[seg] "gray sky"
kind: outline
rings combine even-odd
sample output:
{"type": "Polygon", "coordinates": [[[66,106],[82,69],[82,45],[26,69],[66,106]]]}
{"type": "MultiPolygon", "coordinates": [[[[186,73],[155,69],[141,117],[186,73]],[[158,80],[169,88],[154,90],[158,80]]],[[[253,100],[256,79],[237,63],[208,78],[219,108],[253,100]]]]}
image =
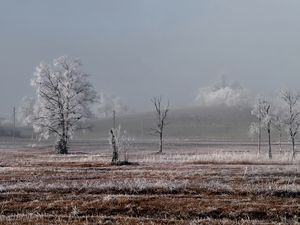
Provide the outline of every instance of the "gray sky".
{"type": "Polygon", "coordinates": [[[36,65],[41,61],[51,62],[55,58],[62,55],[81,58],[86,72],[92,75],[91,79],[97,90],[120,95],[132,110],[143,111],[151,109],[151,96],[162,94],[166,98],[170,98],[173,107],[180,107],[191,104],[196,96],[199,88],[208,85],[224,72],[233,80],[237,80],[249,89],[257,91],[276,91],[283,87],[297,88],[300,80],[300,0],[294,0],[146,0],[28,0],[0,0],[0,115],[8,115],[14,105],[19,104],[23,96],[34,94],[29,84],[36,65]]]}

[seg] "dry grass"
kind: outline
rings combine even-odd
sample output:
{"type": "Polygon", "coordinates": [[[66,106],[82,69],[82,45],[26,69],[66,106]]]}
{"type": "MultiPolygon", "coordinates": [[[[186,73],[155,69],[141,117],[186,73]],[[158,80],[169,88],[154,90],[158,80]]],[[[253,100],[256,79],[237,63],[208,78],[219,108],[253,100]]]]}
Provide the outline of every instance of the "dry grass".
{"type": "Polygon", "coordinates": [[[122,166],[110,166],[110,157],[109,152],[96,153],[84,152],[66,156],[58,156],[44,150],[9,151],[1,150],[0,166],[0,224],[134,224],[172,224],[177,225],[192,224],[300,224],[300,172],[299,159],[291,161],[288,155],[284,156],[275,155],[272,160],[249,153],[232,153],[221,150],[222,154],[212,153],[202,153],[194,150],[183,152],[169,152],[163,155],[159,155],[148,152],[132,152],[130,158],[134,161],[139,161],[140,165],[122,166]]]}

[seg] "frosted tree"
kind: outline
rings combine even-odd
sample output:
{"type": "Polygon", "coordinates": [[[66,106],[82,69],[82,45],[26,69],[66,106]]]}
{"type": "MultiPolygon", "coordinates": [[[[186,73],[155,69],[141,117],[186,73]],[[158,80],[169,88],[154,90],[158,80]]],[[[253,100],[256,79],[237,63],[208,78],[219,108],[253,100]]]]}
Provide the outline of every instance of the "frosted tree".
{"type": "Polygon", "coordinates": [[[211,86],[205,87],[200,88],[197,96],[195,100],[195,104],[202,106],[230,106],[228,107],[237,106],[248,106],[249,99],[250,97],[248,91],[244,88],[237,82],[228,82],[226,78],[226,76],[221,76],[221,80],[215,84],[211,86]]]}
{"type": "Polygon", "coordinates": [[[129,136],[126,130],[123,130],[120,125],[118,128],[112,128],[110,131],[110,137],[109,142],[113,151],[112,161],[112,165],[125,164],[129,163],[128,160],[128,151],[130,147],[133,143],[134,142],[134,138],[129,136]],[[123,158],[121,161],[120,153],[122,153],[123,157],[123,158]]]}
{"type": "MultiPolygon", "coordinates": [[[[34,111],[34,107],[36,103],[36,99],[32,97],[27,97],[27,96],[22,99],[22,102],[18,109],[17,116],[19,122],[25,126],[33,128],[34,111]]],[[[34,137],[34,131],[32,131],[32,140],[34,137]]]]}
{"type": "Polygon", "coordinates": [[[284,101],[287,108],[286,113],[285,119],[284,121],[287,126],[287,131],[289,136],[292,143],[292,155],[293,159],[295,158],[296,154],[295,147],[295,143],[296,137],[298,133],[300,124],[300,114],[299,103],[300,95],[291,91],[287,90],[288,91],[283,91],[281,92],[281,96],[284,101]]]}
{"type": "Polygon", "coordinates": [[[54,135],[57,139],[55,148],[59,154],[67,154],[69,147],[69,141],[72,137],[80,121],[81,121],[90,116],[90,105],[97,99],[97,95],[91,84],[87,81],[88,75],[82,71],[80,61],[71,59],[65,56],[63,56],[54,60],[53,65],[42,63],[36,68],[31,84],[35,88],[37,97],[34,108],[33,128],[39,133],[41,138],[47,139],[50,135],[54,135]]]}
{"type": "Polygon", "coordinates": [[[159,137],[160,142],[159,140],[160,145],[159,148],[159,153],[162,153],[163,149],[163,137],[164,129],[167,124],[166,123],[167,116],[169,111],[169,100],[166,106],[163,106],[162,103],[162,98],[160,97],[154,97],[152,100],[153,103],[155,108],[156,116],[156,127],[157,128],[153,129],[156,135],[157,134],[159,137]]]}
{"type": "Polygon", "coordinates": [[[19,106],[17,114],[18,120],[19,121],[25,126],[32,126],[33,122],[34,114],[34,107],[36,103],[36,99],[32,97],[27,97],[27,96],[23,98],[20,106],[19,106]]]}
{"type": "Polygon", "coordinates": [[[103,117],[106,118],[112,116],[114,110],[118,115],[123,114],[127,112],[128,110],[127,106],[123,103],[120,97],[112,95],[110,95],[102,93],[100,96],[100,103],[97,107],[97,115],[98,113],[99,117],[103,117]]]}
{"type": "Polygon", "coordinates": [[[272,154],[271,135],[271,126],[272,122],[271,109],[271,103],[265,98],[258,98],[258,99],[254,105],[253,109],[251,112],[251,114],[255,116],[258,120],[258,125],[257,123],[258,128],[259,138],[259,154],[260,152],[261,132],[261,128],[266,128],[268,135],[269,156],[269,158],[272,158],[272,154]]]}

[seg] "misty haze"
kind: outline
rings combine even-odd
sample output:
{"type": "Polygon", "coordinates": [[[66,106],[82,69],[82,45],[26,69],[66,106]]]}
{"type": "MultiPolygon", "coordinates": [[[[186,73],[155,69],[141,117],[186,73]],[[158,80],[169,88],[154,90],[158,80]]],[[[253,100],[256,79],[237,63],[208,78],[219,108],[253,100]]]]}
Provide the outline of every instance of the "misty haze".
{"type": "Polygon", "coordinates": [[[11,0],[2,2],[0,9],[0,153],[0,224],[172,224],[176,225],[195,224],[300,224],[300,154],[299,149],[300,111],[300,43],[299,15],[300,2],[292,0],[204,1],[155,0],[65,1],[11,0]]]}

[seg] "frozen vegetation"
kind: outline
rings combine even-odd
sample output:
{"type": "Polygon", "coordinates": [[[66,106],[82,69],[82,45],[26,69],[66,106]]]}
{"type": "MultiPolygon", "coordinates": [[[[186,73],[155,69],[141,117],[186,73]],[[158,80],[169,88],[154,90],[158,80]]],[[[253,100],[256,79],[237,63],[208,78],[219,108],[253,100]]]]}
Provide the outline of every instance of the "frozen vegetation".
{"type": "Polygon", "coordinates": [[[256,145],[249,146],[237,145],[233,146],[227,145],[211,148],[205,146],[194,148],[180,146],[181,150],[174,148],[166,148],[164,154],[155,154],[156,145],[147,150],[129,149],[128,154],[128,160],[139,162],[136,165],[116,166],[110,165],[111,153],[110,149],[96,150],[82,150],[64,156],[51,153],[51,149],[1,150],[0,165],[0,196],[2,200],[0,204],[1,212],[0,220],[1,224],[99,224],[111,223],[116,224],[251,224],[299,224],[300,163],[299,158],[292,160],[290,154],[280,154],[277,148],[271,161],[267,153],[267,146],[263,146],[261,156],[257,156],[256,145]],[[250,152],[238,152],[246,149],[250,152]]]}

